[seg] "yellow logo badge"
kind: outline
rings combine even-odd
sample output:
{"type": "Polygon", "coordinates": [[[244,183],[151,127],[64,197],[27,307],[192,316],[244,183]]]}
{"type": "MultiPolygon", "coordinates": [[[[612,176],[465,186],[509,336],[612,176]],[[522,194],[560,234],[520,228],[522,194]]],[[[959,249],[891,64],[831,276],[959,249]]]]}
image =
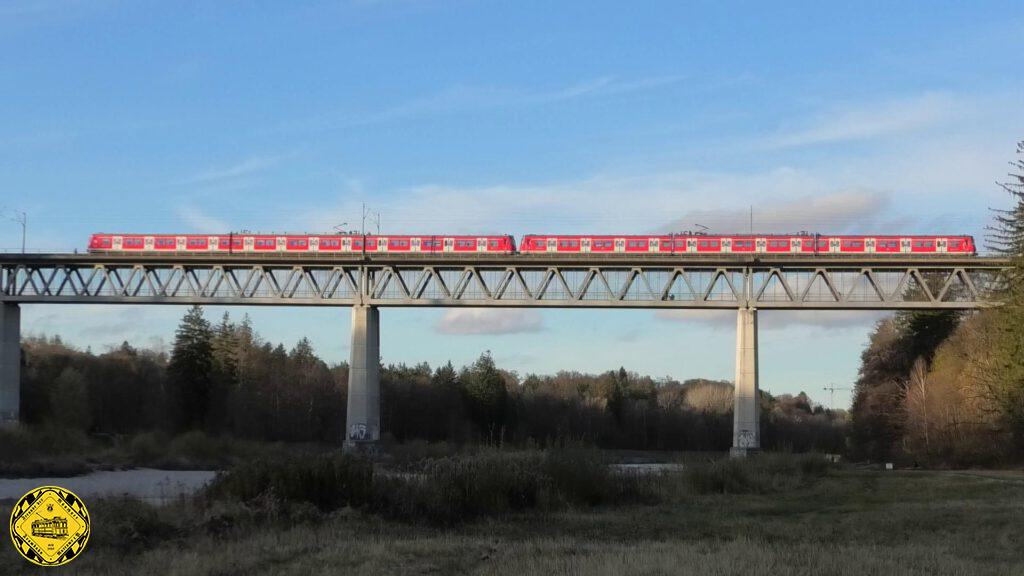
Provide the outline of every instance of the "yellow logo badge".
{"type": "Polygon", "coordinates": [[[11,515],[10,530],[15,547],[21,555],[31,562],[43,566],[59,566],[67,563],[82,553],[90,534],[90,517],[84,504],[75,494],[64,488],[53,486],[45,486],[34,489],[22,497],[15,505],[11,515]]]}

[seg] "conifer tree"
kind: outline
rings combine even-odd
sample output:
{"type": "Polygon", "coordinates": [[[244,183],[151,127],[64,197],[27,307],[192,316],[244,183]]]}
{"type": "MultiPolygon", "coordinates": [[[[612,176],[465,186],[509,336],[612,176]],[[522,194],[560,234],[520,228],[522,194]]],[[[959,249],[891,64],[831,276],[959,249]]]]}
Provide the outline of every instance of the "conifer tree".
{"type": "Polygon", "coordinates": [[[995,223],[989,227],[988,245],[991,249],[1011,260],[1010,272],[999,285],[998,297],[1001,305],[995,309],[993,327],[995,332],[994,345],[989,352],[993,355],[989,373],[983,373],[984,384],[993,398],[1001,407],[1019,446],[1024,448],[1024,140],[1017,145],[1017,152],[1021,159],[1011,162],[1012,171],[1009,175],[1009,181],[999,183],[1000,187],[1010,195],[1014,204],[1009,210],[996,210],[995,223]]]}
{"type": "Polygon", "coordinates": [[[212,332],[200,306],[194,304],[184,316],[177,330],[171,357],[168,366],[168,370],[178,410],[177,420],[180,430],[201,426],[208,414],[211,391],[211,373],[213,365],[212,342],[212,332]]]}

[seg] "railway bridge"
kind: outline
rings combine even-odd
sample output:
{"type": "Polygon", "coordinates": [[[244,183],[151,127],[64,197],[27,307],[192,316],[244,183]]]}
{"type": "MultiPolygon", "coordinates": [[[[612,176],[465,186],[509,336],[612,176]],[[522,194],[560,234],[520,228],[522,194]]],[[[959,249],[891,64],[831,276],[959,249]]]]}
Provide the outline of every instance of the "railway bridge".
{"type": "Polygon", "coordinates": [[[0,264],[0,421],[18,421],[20,390],[20,304],[182,304],[352,307],[346,447],[376,442],[380,436],[379,313],[386,307],[463,307],[736,309],[737,315],[733,454],[742,455],[760,449],[758,405],[758,314],[760,310],[911,310],[974,309],[990,305],[984,296],[1001,282],[1008,262],[1004,259],[946,254],[928,255],[821,255],[713,254],[632,255],[484,254],[269,255],[183,254],[178,255],[2,254],[0,264]]]}

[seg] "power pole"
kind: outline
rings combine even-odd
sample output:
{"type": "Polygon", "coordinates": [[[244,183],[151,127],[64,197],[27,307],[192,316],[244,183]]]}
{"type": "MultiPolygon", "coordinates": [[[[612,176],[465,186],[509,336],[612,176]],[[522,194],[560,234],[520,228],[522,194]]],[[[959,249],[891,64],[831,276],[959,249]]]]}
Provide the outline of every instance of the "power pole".
{"type": "Polygon", "coordinates": [[[22,228],[22,232],[21,253],[26,253],[27,222],[27,212],[14,209],[9,210],[3,210],[3,212],[10,212],[14,216],[8,215],[7,218],[11,221],[20,224],[22,228]]]}

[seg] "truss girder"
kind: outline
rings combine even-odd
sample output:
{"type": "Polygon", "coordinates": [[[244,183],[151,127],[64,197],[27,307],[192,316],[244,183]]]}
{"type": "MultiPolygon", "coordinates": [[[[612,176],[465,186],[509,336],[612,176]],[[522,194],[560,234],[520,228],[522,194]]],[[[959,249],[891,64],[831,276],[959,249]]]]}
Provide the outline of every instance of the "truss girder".
{"type": "Polygon", "coordinates": [[[1003,268],[996,264],[843,266],[826,263],[812,266],[626,265],[376,264],[213,264],[101,263],[0,263],[0,300],[17,302],[174,303],[313,305],[560,307],[684,308],[871,309],[964,309],[986,306],[985,292],[1003,281],[1003,268]]]}

